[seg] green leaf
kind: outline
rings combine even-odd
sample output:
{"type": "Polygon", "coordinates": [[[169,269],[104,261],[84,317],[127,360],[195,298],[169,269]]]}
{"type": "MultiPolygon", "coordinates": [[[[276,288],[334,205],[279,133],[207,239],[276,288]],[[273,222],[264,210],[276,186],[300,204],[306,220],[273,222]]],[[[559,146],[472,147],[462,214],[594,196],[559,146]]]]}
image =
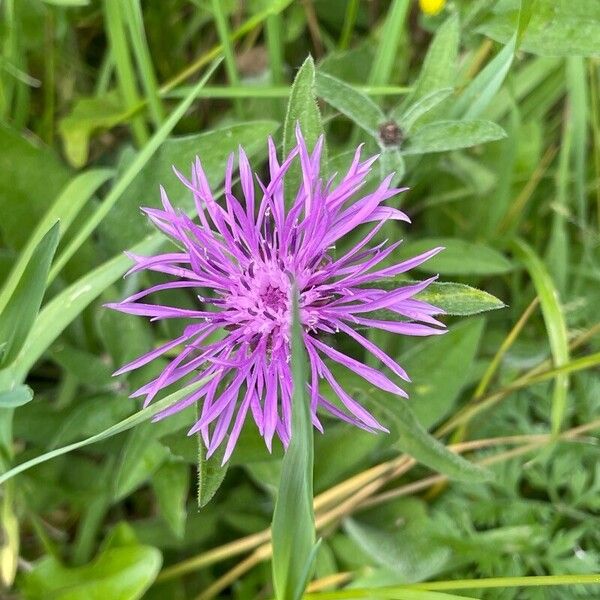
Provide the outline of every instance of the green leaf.
{"type": "MultiPolygon", "coordinates": [[[[189,178],[190,168],[196,156],[200,157],[210,186],[215,189],[222,185],[225,169],[229,155],[242,146],[249,158],[255,157],[261,161],[267,152],[266,138],[277,130],[278,122],[270,120],[258,120],[233,124],[198,134],[167,138],[157,152],[135,176],[119,200],[110,210],[100,227],[103,242],[113,252],[124,250],[155,230],[149,220],[140,213],[140,205],[147,207],[161,207],[159,185],[164,186],[172,204],[185,211],[195,210],[192,194],[173,173],[173,165],[189,178]],[[123,221],[128,223],[127,229],[122,227],[123,221]]],[[[119,171],[123,173],[129,170],[131,161],[124,159],[119,171]]]]}
{"type": "MultiPolygon", "coordinates": [[[[0,118],[0,171],[3,175],[0,179],[0,231],[5,246],[15,250],[23,248],[51,202],[64,188],[71,178],[71,173],[55,153],[48,148],[32,141],[31,137],[26,137],[8,126],[0,118]]],[[[55,217],[45,225],[41,232],[40,239],[55,221],[55,217]]]]}
{"type": "Polygon", "coordinates": [[[422,238],[417,241],[406,244],[399,256],[414,256],[434,247],[443,246],[444,250],[420,266],[419,270],[431,273],[438,273],[442,275],[467,275],[471,276],[501,274],[512,270],[513,265],[505,256],[496,250],[483,244],[469,242],[456,238],[422,238]]]}
{"type": "Polygon", "coordinates": [[[59,122],[59,131],[63,139],[65,154],[68,160],[74,167],[79,168],[86,164],[88,157],[90,138],[97,130],[108,129],[127,119],[127,112],[124,107],[117,92],[113,91],[102,96],[82,97],[77,99],[70,113],[59,122]]]}
{"type": "Polygon", "coordinates": [[[119,177],[110,191],[89,218],[82,224],[77,233],[64,250],[59,255],[50,275],[51,281],[89,237],[106,216],[141,170],[148,162],[165,140],[189,108],[196,97],[198,91],[203,87],[218,65],[220,61],[216,60],[208,69],[202,78],[172,112],[162,125],[154,134],[148,142],[135,157],[124,174],[119,177]]]}
{"type": "MultiPolygon", "coordinates": [[[[416,296],[417,299],[430,303],[442,309],[447,315],[466,316],[503,308],[507,306],[496,297],[486,292],[464,284],[449,282],[434,282],[416,296]]],[[[390,290],[394,289],[411,282],[405,278],[400,276],[387,278],[378,282],[377,287],[390,290]]],[[[385,313],[387,318],[391,318],[389,311],[385,313]]]]}
{"type": "Polygon", "coordinates": [[[46,212],[30,236],[13,267],[0,293],[0,314],[2,312],[23,274],[27,265],[37,246],[45,235],[55,223],[59,220],[59,239],[63,237],[77,215],[96,190],[113,175],[113,171],[109,169],[91,169],[72,178],[46,212]]]}
{"type": "MultiPolygon", "coordinates": [[[[0,380],[10,386],[20,383],[33,365],[71,322],[96,298],[108,287],[121,277],[131,265],[131,261],[127,256],[119,254],[75,282],[52,299],[40,312],[22,349],[11,365],[9,370],[0,371],[0,380]]],[[[163,242],[162,235],[156,233],[130,249],[135,253],[151,253],[160,247],[163,242]]]]}
{"type": "Polygon", "coordinates": [[[59,223],[55,223],[45,234],[32,254],[12,294],[0,316],[0,342],[7,343],[3,350],[2,363],[9,364],[17,355],[23,346],[40,308],[46,288],[46,283],[51,263],[58,243],[59,229],[59,223]]]}
{"type": "Polygon", "coordinates": [[[114,383],[112,376],[111,370],[107,364],[97,355],[62,342],[55,345],[50,352],[51,358],[67,372],[73,375],[82,385],[93,388],[106,387],[114,383]]]}
{"type": "Polygon", "coordinates": [[[428,49],[418,78],[415,84],[413,93],[391,113],[393,117],[400,122],[403,114],[409,105],[414,105],[431,94],[443,88],[454,88],[456,81],[456,70],[459,46],[459,36],[460,32],[458,16],[453,14],[440,26],[428,49]]]}
{"type": "Polygon", "coordinates": [[[417,154],[423,154],[461,149],[504,138],[506,134],[501,127],[490,121],[478,120],[457,121],[438,121],[423,126],[410,135],[406,146],[403,150],[404,155],[417,154]]]}
{"type": "Polygon", "coordinates": [[[170,454],[167,448],[157,441],[155,434],[156,424],[146,422],[138,425],[128,434],[113,478],[115,499],[123,499],[147,481],[158,470],[170,454]]]}
{"type": "Polygon", "coordinates": [[[33,391],[28,385],[20,385],[10,390],[0,391],[0,408],[15,408],[26,404],[33,399],[33,391]]]}
{"type": "Polygon", "coordinates": [[[382,179],[389,175],[391,172],[395,173],[390,185],[395,186],[402,180],[405,174],[405,162],[401,151],[395,147],[386,147],[384,146],[380,148],[380,156],[379,160],[380,170],[380,175],[382,179]]]}
{"type": "MultiPolygon", "coordinates": [[[[555,367],[560,367],[569,362],[569,352],[567,328],[558,293],[550,276],[544,264],[531,247],[522,240],[517,240],[514,244],[515,254],[529,272],[538,295],[547,332],[554,364],[555,367]]],[[[568,374],[562,373],[555,378],[551,418],[552,430],[555,434],[560,431],[566,407],[569,379],[568,374]]]]}
{"type": "Polygon", "coordinates": [[[204,445],[201,436],[197,435],[198,451],[198,484],[197,499],[199,508],[205,507],[211,500],[223,482],[229,466],[229,461],[222,465],[222,461],[225,452],[226,444],[222,444],[219,448],[212,456],[207,459],[204,445]]]}
{"type": "Polygon", "coordinates": [[[408,109],[397,117],[398,123],[405,134],[409,133],[417,121],[423,116],[437,106],[453,92],[453,88],[443,88],[432,92],[424,96],[408,107],[408,109]]]}
{"type": "Polygon", "coordinates": [[[85,439],[51,451],[19,464],[0,476],[0,484],[10,479],[16,475],[32,467],[91,444],[101,441],[128,430],[137,425],[151,418],[161,411],[202,387],[211,378],[210,376],[190,384],[158,401],[100,432],[85,439]]]}
{"type": "MultiPolygon", "coordinates": [[[[298,71],[292,85],[284,124],[283,145],[283,152],[285,157],[296,145],[296,126],[299,125],[309,152],[313,149],[320,135],[324,133],[321,117],[316,100],[315,81],[315,66],[312,57],[308,56],[298,71]]],[[[301,181],[299,161],[295,161],[286,175],[286,201],[288,205],[294,200],[301,181]]],[[[326,150],[324,146],[321,162],[326,165],[326,150]]]]}
{"type": "Polygon", "coordinates": [[[403,354],[399,360],[413,381],[405,386],[409,396],[408,401],[421,425],[428,429],[444,420],[454,408],[458,397],[469,378],[483,332],[484,321],[480,318],[465,321],[450,328],[446,334],[425,339],[403,354]]]}
{"type": "Polygon", "coordinates": [[[77,7],[86,6],[90,4],[90,0],[42,0],[47,4],[63,7],[77,7]]]}
{"type": "MultiPolygon", "coordinates": [[[[395,446],[402,452],[409,454],[418,462],[454,480],[471,482],[489,480],[492,476],[491,472],[466,460],[450,450],[443,444],[428,433],[418,420],[410,405],[411,400],[395,398],[391,402],[389,397],[383,399],[375,390],[369,390],[368,399],[369,403],[377,407],[378,412],[383,414],[382,421],[393,428],[398,437],[395,446]]],[[[427,384],[426,380],[421,383],[427,384]]]]}
{"type": "MultiPolygon", "coordinates": [[[[427,517],[422,517],[409,521],[395,531],[383,530],[349,519],[344,522],[344,529],[352,540],[377,564],[388,569],[407,582],[421,581],[431,578],[440,572],[448,562],[450,555],[450,549],[432,539],[429,535],[425,535],[427,523],[427,517]]],[[[385,597],[377,594],[376,597],[385,597]]]]}
{"type": "Polygon", "coordinates": [[[313,464],[314,460],[313,433],[309,400],[306,396],[306,383],[307,379],[306,360],[298,307],[298,293],[294,286],[293,295],[293,316],[291,342],[292,352],[291,364],[293,380],[292,411],[292,433],[290,442],[283,459],[282,470],[273,516],[272,531],[273,556],[272,563],[274,588],[278,600],[299,600],[304,592],[312,571],[310,563],[315,543],[315,527],[313,507],[313,464]]]}
{"type": "Polygon", "coordinates": [[[390,81],[394,67],[397,61],[398,49],[405,30],[405,25],[409,11],[409,0],[391,0],[380,35],[376,53],[373,59],[369,75],[369,84],[374,85],[385,85],[390,81]]]}
{"type": "MultiPolygon", "coordinates": [[[[595,0],[578,0],[574,3],[554,0],[536,0],[532,12],[531,17],[521,43],[521,49],[535,54],[549,56],[600,56],[600,4],[595,0]]],[[[519,3],[514,0],[502,0],[494,5],[490,19],[479,27],[479,31],[498,41],[506,43],[516,29],[519,16],[519,3]]]]}
{"type": "Polygon", "coordinates": [[[473,118],[480,116],[496,97],[497,93],[505,79],[512,64],[516,47],[516,33],[507,44],[469,84],[454,104],[451,114],[456,117],[473,118]]]}
{"type": "Polygon", "coordinates": [[[316,75],[316,94],[366,131],[376,139],[378,138],[378,126],[386,120],[385,115],[379,107],[371,98],[359,91],[354,87],[330,75],[319,71],[316,75]]]}
{"type": "Polygon", "coordinates": [[[161,514],[177,539],[183,539],[187,515],[186,502],[190,485],[190,466],[184,462],[168,461],[157,470],[152,477],[152,482],[158,502],[161,514]]]}
{"type": "Polygon", "coordinates": [[[24,576],[24,592],[26,600],[82,600],[86,599],[134,600],[141,598],[154,581],[161,567],[162,559],[160,551],[153,547],[130,542],[124,545],[108,544],[91,563],[80,567],[70,568],[63,565],[53,556],[47,556],[35,564],[34,568],[24,576]]]}

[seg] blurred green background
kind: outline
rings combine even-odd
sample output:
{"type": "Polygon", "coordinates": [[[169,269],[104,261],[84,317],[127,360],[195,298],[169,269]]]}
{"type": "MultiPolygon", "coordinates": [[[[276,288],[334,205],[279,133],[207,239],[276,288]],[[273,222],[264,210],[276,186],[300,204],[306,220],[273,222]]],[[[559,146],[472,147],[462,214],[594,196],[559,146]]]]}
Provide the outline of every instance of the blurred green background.
{"type": "MultiPolygon", "coordinates": [[[[586,576],[600,571],[600,480],[598,434],[600,423],[600,285],[600,1],[596,0],[286,0],[1,0],[0,9],[0,471],[103,431],[140,409],[128,394],[152,377],[161,363],[113,380],[111,374],[118,366],[177,334],[177,323],[154,324],[101,308],[151,281],[147,274],[121,279],[131,263],[122,250],[150,253],[161,244],[138,207],[159,205],[159,183],[165,186],[173,203],[189,211],[193,203],[170,170],[173,164],[185,172],[199,154],[213,187],[220,190],[228,154],[244,146],[257,173],[264,171],[269,134],[282,151],[285,121],[318,103],[327,142],[329,174],[344,170],[358,142],[381,156],[368,185],[394,170],[395,181],[411,188],[397,199],[414,223],[409,227],[386,226],[385,237],[404,240],[397,257],[443,244],[447,251],[424,265],[419,276],[435,273],[454,286],[436,288],[450,332],[434,339],[406,339],[380,332],[370,334],[410,373],[410,416],[394,411],[390,436],[374,436],[338,422],[327,422],[325,435],[315,434],[315,486],[318,535],[323,538],[315,563],[314,598],[351,598],[347,586],[360,588],[369,598],[484,598],[497,599],[597,598],[598,586],[585,586],[586,576]],[[451,461],[423,430],[490,469],[491,481],[451,461]],[[422,589],[385,591],[376,588],[419,583],[422,589]],[[533,587],[531,576],[554,576],[545,587],[533,587]],[[464,580],[508,577],[488,587],[464,580]],[[291,86],[303,62],[303,85],[291,86]]],[[[48,461],[5,482],[0,489],[0,597],[48,600],[109,599],[272,598],[269,528],[281,467],[281,447],[270,455],[249,423],[228,468],[204,458],[196,440],[185,435],[195,415],[186,412],[159,424],[144,423],[48,461]]],[[[367,388],[362,380],[341,374],[345,386],[367,402],[398,402],[367,388]]],[[[195,299],[182,292],[177,299],[185,307],[195,299]]],[[[358,359],[374,361],[353,347],[358,359]]]]}

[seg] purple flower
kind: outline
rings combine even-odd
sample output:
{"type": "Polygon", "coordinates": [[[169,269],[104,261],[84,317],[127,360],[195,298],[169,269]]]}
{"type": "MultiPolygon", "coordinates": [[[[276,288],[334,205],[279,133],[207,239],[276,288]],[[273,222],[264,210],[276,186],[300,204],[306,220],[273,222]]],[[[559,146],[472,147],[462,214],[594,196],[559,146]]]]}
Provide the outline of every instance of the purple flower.
{"type": "Polygon", "coordinates": [[[182,335],[122,367],[115,375],[133,370],[176,348],[178,353],[158,377],[133,393],[134,397],[145,396],[145,407],[165,387],[185,379],[213,376],[211,380],[188,397],[156,415],[158,420],[200,402],[199,418],[189,433],[201,433],[210,456],[228,436],[223,462],[229,459],[249,412],[270,450],[275,433],[286,447],[291,437],[292,378],[290,367],[291,292],[294,284],[298,287],[301,322],[310,366],[308,386],[313,425],[322,431],[318,413],[323,411],[368,431],[387,430],[342,388],[327,363],[338,363],[384,391],[406,398],[394,378],[410,380],[401,366],[354,327],[374,328],[405,335],[420,336],[443,333],[443,324],[433,317],[443,311],[413,297],[435,278],[389,290],[377,286],[385,279],[407,272],[441,251],[440,247],[390,266],[381,265],[401,243],[368,245],[388,220],[410,221],[402,211],[382,204],[405,189],[390,188],[391,174],[372,193],[358,194],[377,156],[361,162],[359,146],[349,170],[337,186],[318,177],[323,141],[322,137],[310,155],[298,128],[296,146],[280,166],[272,139],[268,139],[270,180],[266,186],[256,177],[261,192],[257,197],[252,170],[243,149],[239,150],[239,172],[243,200],[236,198],[232,189],[233,155],[229,158],[225,176],[225,205],[216,203],[198,157],[194,163],[190,182],[177,172],[178,177],[193,195],[199,219],[198,224],[172,207],[164,190],[160,189],[163,209],[143,208],[149,219],[175,242],[179,250],[150,257],[130,256],[137,263],[128,273],[145,270],[168,274],[175,279],[143,290],[110,307],[126,313],[160,319],[179,318],[189,321],[182,335]],[[156,292],[184,288],[202,292],[195,310],[148,303],[146,298],[156,292]],[[349,337],[378,359],[393,377],[345,354],[330,345],[332,335],[349,337]],[[291,208],[287,211],[284,199],[284,178],[294,160],[300,163],[302,180],[291,208]],[[372,224],[363,239],[343,253],[335,254],[335,246],[347,234],[364,224],[372,224]],[[321,394],[318,383],[323,380],[331,387],[339,402],[333,403],[321,394]],[[371,314],[382,310],[389,318],[371,314]]]}

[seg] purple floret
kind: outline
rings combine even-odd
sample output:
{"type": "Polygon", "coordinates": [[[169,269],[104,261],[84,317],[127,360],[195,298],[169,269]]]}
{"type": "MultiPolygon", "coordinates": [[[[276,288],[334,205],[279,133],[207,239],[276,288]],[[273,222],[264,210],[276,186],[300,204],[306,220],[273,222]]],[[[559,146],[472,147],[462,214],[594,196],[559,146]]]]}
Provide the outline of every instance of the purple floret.
{"type": "Polygon", "coordinates": [[[163,209],[143,209],[151,222],[175,242],[181,250],[150,257],[130,256],[136,263],[129,273],[145,269],[173,276],[173,280],[146,289],[109,307],[126,313],[159,319],[180,318],[189,322],[182,335],[122,367],[116,374],[132,371],[171,351],[178,352],[158,377],[134,392],[133,397],[145,396],[145,407],[162,389],[179,381],[213,376],[211,380],[188,397],[157,414],[158,420],[199,402],[200,417],[188,433],[201,433],[210,456],[227,437],[223,463],[231,456],[249,411],[270,451],[275,434],[286,447],[291,437],[292,376],[290,366],[291,295],[294,283],[299,293],[300,318],[310,367],[307,389],[314,426],[323,431],[317,412],[325,412],[368,431],[387,430],[340,386],[330,367],[332,362],[342,365],[381,390],[406,398],[394,379],[410,380],[400,365],[355,328],[374,328],[415,337],[444,333],[444,325],[433,317],[443,311],[415,298],[434,278],[389,290],[377,288],[378,282],[411,270],[442,250],[437,248],[390,266],[379,267],[400,244],[368,246],[387,220],[410,221],[402,211],[382,204],[407,188],[390,188],[391,175],[373,192],[360,196],[360,191],[376,157],[361,162],[359,146],[349,170],[337,186],[318,178],[323,139],[319,140],[311,155],[298,128],[297,145],[280,166],[272,139],[268,139],[270,181],[266,186],[256,177],[261,193],[255,196],[254,176],[244,150],[238,150],[242,201],[232,193],[233,156],[229,158],[225,176],[225,201],[223,206],[215,201],[199,159],[193,164],[191,181],[176,173],[194,197],[198,223],[173,208],[164,190],[160,189],[163,209]],[[146,303],[145,298],[157,291],[186,288],[202,291],[196,310],[146,303]],[[327,344],[323,334],[349,337],[378,359],[394,377],[347,355],[327,344]],[[300,162],[302,180],[293,205],[287,211],[284,199],[285,176],[294,160],[300,162]],[[347,234],[364,223],[375,223],[365,237],[342,256],[334,256],[335,246],[347,234]],[[322,395],[318,385],[322,379],[330,386],[340,403],[334,404],[322,395]],[[370,313],[387,310],[388,319],[370,313]]]}

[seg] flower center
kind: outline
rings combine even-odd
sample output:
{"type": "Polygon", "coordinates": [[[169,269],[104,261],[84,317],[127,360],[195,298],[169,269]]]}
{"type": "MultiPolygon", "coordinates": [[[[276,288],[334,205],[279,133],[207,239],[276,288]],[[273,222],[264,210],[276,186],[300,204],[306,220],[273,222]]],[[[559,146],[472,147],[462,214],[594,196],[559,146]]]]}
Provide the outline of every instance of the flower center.
{"type": "Polygon", "coordinates": [[[259,293],[260,301],[264,304],[265,308],[269,308],[276,312],[284,312],[287,308],[288,298],[286,292],[277,285],[273,285],[272,283],[268,283],[259,293]]]}

